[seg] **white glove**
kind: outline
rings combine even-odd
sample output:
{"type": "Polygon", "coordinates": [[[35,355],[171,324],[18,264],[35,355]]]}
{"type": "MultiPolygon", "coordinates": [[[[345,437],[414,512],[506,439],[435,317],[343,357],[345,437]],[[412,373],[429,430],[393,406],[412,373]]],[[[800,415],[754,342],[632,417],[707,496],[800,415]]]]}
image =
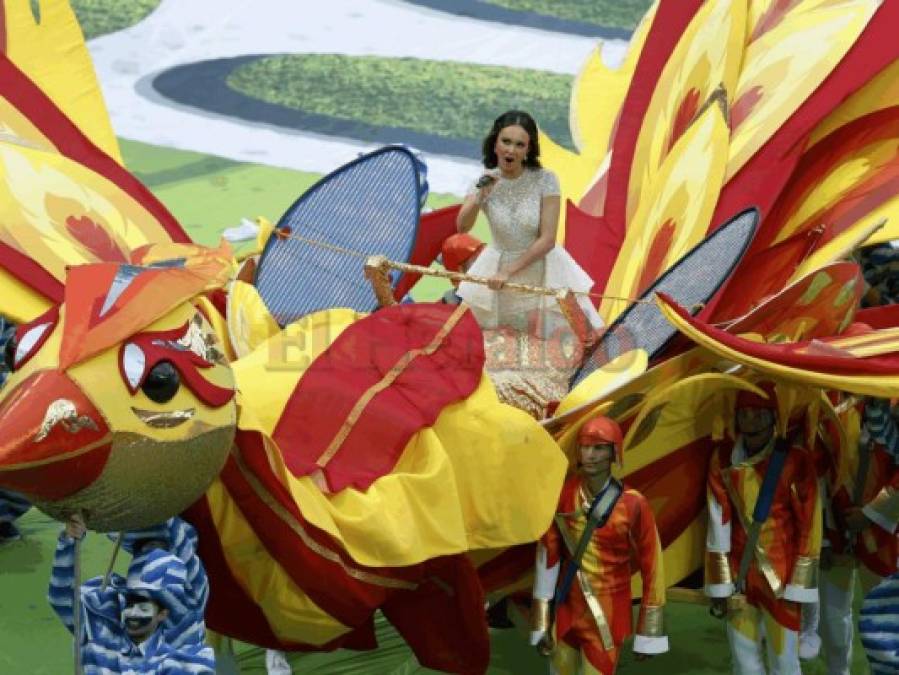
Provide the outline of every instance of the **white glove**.
{"type": "Polygon", "coordinates": [[[223,236],[228,242],[236,242],[254,239],[259,231],[259,225],[247,218],[242,218],[239,226],[224,229],[223,236]]]}

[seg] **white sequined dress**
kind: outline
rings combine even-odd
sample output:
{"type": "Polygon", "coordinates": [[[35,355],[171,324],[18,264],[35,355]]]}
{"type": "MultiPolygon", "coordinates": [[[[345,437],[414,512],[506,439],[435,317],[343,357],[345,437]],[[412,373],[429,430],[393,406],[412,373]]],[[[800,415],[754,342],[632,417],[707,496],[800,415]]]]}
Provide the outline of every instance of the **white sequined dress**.
{"type": "MultiPolygon", "coordinates": [[[[558,179],[552,171],[527,168],[516,180],[500,177],[481,207],[487,216],[493,240],[480,254],[468,272],[473,275],[491,277],[517,260],[538,238],[542,198],[560,195],[558,179]]],[[[556,301],[552,297],[507,290],[494,291],[483,285],[464,282],[459,285],[458,294],[472,309],[481,327],[485,329],[508,327],[521,331],[529,330],[545,338],[558,328],[565,329],[567,324],[556,301]]],[[[586,292],[590,290],[594,282],[563,247],[556,245],[546,256],[509,278],[509,282],[586,292]]],[[[579,296],[579,304],[595,328],[602,326],[602,320],[586,296],[579,296]]],[[[469,193],[477,192],[473,184],[469,193]]]]}

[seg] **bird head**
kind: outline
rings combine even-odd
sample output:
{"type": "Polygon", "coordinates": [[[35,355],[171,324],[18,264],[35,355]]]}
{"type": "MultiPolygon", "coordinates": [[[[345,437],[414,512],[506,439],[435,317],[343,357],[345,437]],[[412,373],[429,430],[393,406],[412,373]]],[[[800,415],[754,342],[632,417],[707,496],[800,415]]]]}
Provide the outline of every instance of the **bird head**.
{"type": "Polygon", "coordinates": [[[64,300],[34,320],[18,327],[4,354],[11,375],[0,393],[0,486],[22,492],[46,513],[61,520],[80,512],[90,527],[100,530],[129,529],[160,522],[186,508],[202,495],[222,467],[230,449],[237,423],[233,376],[219,338],[197,299],[226,281],[231,267],[213,254],[140,264],[100,263],[72,267],[67,272],[64,300]]]}

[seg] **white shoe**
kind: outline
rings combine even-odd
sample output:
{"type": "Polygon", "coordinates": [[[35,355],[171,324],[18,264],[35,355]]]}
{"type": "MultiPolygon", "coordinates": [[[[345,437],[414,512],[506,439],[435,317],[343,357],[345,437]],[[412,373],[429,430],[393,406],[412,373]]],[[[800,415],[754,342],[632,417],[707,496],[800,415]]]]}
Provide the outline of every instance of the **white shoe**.
{"type": "Polygon", "coordinates": [[[259,225],[247,218],[242,218],[239,226],[231,227],[224,230],[222,234],[225,239],[230,242],[236,242],[250,240],[255,238],[260,230],[259,225]]]}
{"type": "Polygon", "coordinates": [[[800,634],[799,641],[799,658],[802,660],[810,660],[814,659],[818,656],[821,649],[821,639],[817,633],[810,633],[808,634],[800,634]]]}
{"type": "Polygon", "coordinates": [[[292,675],[292,670],[290,665],[287,661],[283,652],[276,650],[266,649],[266,665],[267,675],[292,675]]]}

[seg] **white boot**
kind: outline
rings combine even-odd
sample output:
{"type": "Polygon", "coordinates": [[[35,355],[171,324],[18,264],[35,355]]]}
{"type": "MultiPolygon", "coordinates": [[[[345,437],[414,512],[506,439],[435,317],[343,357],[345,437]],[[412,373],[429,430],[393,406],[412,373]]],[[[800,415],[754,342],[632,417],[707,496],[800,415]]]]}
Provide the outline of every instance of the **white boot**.
{"type": "Polygon", "coordinates": [[[287,661],[283,652],[276,650],[266,649],[266,667],[267,675],[292,675],[292,670],[290,665],[287,661]]]}
{"type": "Polygon", "coordinates": [[[820,652],[822,644],[818,631],[820,619],[820,603],[803,603],[801,607],[801,628],[799,636],[799,657],[803,660],[811,660],[816,658],[820,652]]]}
{"type": "Polygon", "coordinates": [[[803,660],[811,660],[816,658],[819,654],[822,644],[821,639],[817,633],[800,634],[799,645],[799,657],[803,660]]]}

